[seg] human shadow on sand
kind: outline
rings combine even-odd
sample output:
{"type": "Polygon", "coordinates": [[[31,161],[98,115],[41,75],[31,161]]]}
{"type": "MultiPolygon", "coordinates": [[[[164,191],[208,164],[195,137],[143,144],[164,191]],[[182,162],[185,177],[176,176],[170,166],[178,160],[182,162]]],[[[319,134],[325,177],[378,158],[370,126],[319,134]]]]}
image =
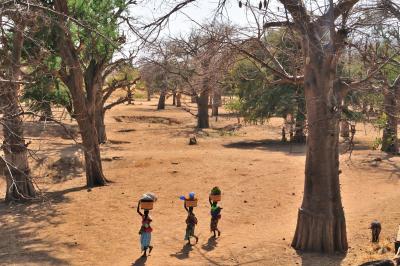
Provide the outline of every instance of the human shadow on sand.
{"type": "Polygon", "coordinates": [[[183,260],[189,258],[189,255],[192,250],[193,252],[193,246],[189,244],[185,244],[180,251],[174,254],[170,254],[170,256],[175,257],[178,259],[183,260]]]}
{"type": "Polygon", "coordinates": [[[144,266],[146,263],[148,257],[146,256],[142,256],[140,257],[134,262],[133,262],[131,266],[144,266]]]}
{"type": "Polygon", "coordinates": [[[322,265],[327,266],[340,266],[343,260],[346,256],[346,254],[334,254],[329,256],[323,255],[316,253],[303,253],[298,251],[297,253],[301,258],[302,263],[300,264],[303,266],[318,266],[322,265]]]}
{"type": "Polygon", "coordinates": [[[211,251],[216,248],[217,244],[216,238],[213,236],[212,236],[208,239],[207,243],[206,243],[202,245],[202,249],[206,251],[211,251]]]}

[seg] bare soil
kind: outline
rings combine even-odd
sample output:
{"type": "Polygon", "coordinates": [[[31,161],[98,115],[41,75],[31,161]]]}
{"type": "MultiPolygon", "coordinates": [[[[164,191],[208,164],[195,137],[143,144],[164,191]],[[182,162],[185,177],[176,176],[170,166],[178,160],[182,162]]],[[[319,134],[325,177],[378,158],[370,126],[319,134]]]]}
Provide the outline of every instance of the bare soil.
{"type": "MultiPolygon", "coordinates": [[[[108,186],[86,191],[80,148],[56,124],[44,130],[44,126],[33,123],[27,124],[27,131],[32,140],[31,147],[36,150],[36,160],[32,160],[32,168],[45,197],[41,202],[26,205],[0,203],[0,265],[323,265],[355,265],[375,258],[389,258],[393,256],[392,242],[400,222],[400,159],[370,149],[378,133],[369,125],[357,124],[356,146],[350,158],[348,152],[341,155],[341,180],[350,249],[346,255],[334,254],[330,256],[297,253],[290,246],[296,223],[298,208],[301,204],[304,178],[305,146],[279,142],[282,120],[273,118],[267,125],[235,127],[237,120],[225,114],[216,122],[212,120],[212,129],[196,132],[194,128],[196,120],[191,114],[181,109],[168,105],[166,110],[156,111],[156,98],[149,102],[137,100],[135,105],[119,106],[107,113],[106,122],[109,142],[101,146],[105,175],[113,182],[108,186]],[[150,191],[156,193],[159,198],[152,213],[154,230],[153,237],[154,250],[151,256],[145,259],[140,258],[139,234],[140,218],[136,213],[137,201],[141,194],[150,191]],[[183,240],[185,228],[185,211],[178,197],[191,191],[196,192],[200,203],[195,210],[199,223],[196,231],[200,239],[197,245],[187,246],[183,240]],[[221,238],[213,239],[209,230],[208,193],[215,184],[223,189],[221,231],[221,238]],[[370,243],[369,223],[376,218],[382,223],[381,243],[375,246],[370,243]],[[197,134],[198,145],[188,146],[190,134],[197,134]],[[392,249],[383,255],[379,250],[382,245],[392,249]]],[[[4,198],[4,180],[0,178],[0,198],[4,198]]],[[[343,143],[343,152],[347,149],[343,143]]]]}

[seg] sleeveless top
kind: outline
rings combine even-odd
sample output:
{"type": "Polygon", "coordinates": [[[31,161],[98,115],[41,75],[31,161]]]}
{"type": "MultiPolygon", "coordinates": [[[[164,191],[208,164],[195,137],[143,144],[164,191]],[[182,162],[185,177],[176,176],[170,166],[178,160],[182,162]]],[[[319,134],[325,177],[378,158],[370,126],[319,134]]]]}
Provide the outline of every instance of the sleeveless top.
{"type": "Polygon", "coordinates": [[[150,233],[153,231],[153,230],[150,225],[150,224],[152,221],[152,220],[148,215],[147,217],[143,216],[142,221],[142,228],[143,232],[150,233]]]}

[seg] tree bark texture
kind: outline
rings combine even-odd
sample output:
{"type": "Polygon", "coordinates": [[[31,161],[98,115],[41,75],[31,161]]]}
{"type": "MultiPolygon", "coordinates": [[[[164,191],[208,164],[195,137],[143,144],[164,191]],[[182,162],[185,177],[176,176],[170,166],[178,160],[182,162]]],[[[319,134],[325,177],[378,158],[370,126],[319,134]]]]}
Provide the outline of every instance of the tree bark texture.
{"type": "Polygon", "coordinates": [[[160,95],[158,103],[157,110],[164,110],[165,108],[166,93],[165,89],[162,89],[160,93],[160,95]]]}
{"type": "Polygon", "coordinates": [[[107,136],[105,122],[104,123],[105,115],[105,111],[102,109],[96,109],[96,115],[95,122],[98,139],[99,144],[103,144],[107,142],[107,136]]]}
{"type": "MultiPolygon", "coordinates": [[[[36,191],[32,181],[28,158],[27,146],[25,142],[22,117],[19,114],[23,111],[20,107],[18,97],[20,89],[20,84],[16,83],[4,83],[2,86],[1,104],[3,115],[3,129],[4,139],[3,143],[4,159],[4,174],[6,178],[6,201],[25,201],[33,199],[36,195],[36,191]]],[[[11,80],[19,80],[21,75],[20,65],[21,61],[21,55],[24,39],[23,33],[25,28],[24,24],[16,21],[14,29],[15,29],[13,40],[11,57],[8,61],[9,65],[8,78],[11,80]]]]}
{"type": "Polygon", "coordinates": [[[308,127],[307,147],[305,171],[305,181],[303,201],[298,213],[297,225],[292,245],[297,250],[328,253],[339,252],[344,252],[348,249],[345,218],[341,198],[339,178],[339,126],[341,94],[334,85],[336,74],[336,56],[334,52],[327,53],[320,43],[317,32],[303,37],[303,47],[306,57],[304,82],[308,127]]]}
{"type": "Polygon", "coordinates": [[[197,123],[197,127],[201,129],[204,128],[209,128],[209,124],[208,105],[208,90],[203,90],[198,98],[197,102],[198,112],[197,119],[198,119],[197,123]]]}
{"type": "Polygon", "coordinates": [[[209,62],[207,61],[203,62],[202,66],[203,70],[202,84],[201,88],[200,95],[197,99],[197,104],[198,110],[197,119],[198,117],[197,127],[201,129],[204,128],[209,128],[209,117],[208,113],[209,99],[209,83],[208,70],[209,62]]]}
{"type": "Polygon", "coordinates": [[[70,91],[74,108],[75,117],[77,121],[82,139],[82,144],[84,152],[85,161],[86,179],[88,187],[101,186],[105,185],[107,181],[103,173],[98,137],[95,120],[96,102],[96,94],[101,88],[101,71],[104,62],[100,62],[92,58],[84,73],[80,64],[78,53],[74,46],[65,16],[68,16],[68,8],[66,0],[59,0],[55,2],[55,10],[61,14],[58,17],[60,21],[57,41],[63,67],[60,71],[60,76],[70,91]]]}

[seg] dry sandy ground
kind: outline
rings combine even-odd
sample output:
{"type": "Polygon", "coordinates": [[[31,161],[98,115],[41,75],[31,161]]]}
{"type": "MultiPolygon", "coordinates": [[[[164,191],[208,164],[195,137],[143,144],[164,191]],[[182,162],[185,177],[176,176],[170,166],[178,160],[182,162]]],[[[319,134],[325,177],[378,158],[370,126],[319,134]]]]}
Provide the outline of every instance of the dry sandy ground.
{"type": "MultiPolygon", "coordinates": [[[[28,132],[33,139],[38,158],[48,157],[32,164],[36,175],[40,176],[39,184],[45,192],[46,200],[28,206],[0,204],[0,265],[323,265],[355,265],[370,258],[387,258],[392,256],[392,251],[381,256],[369,242],[369,223],[375,218],[383,222],[382,242],[390,247],[400,221],[399,158],[388,157],[368,147],[377,134],[368,127],[366,136],[363,125],[358,125],[357,144],[350,161],[348,153],[341,156],[341,177],[343,201],[345,208],[350,249],[346,256],[321,257],[315,254],[299,254],[289,247],[296,225],[297,209],[301,204],[304,174],[304,146],[278,143],[281,120],[274,119],[266,126],[246,126],[232,133],[219,129],[236,122],[233,118],[221,117],[219,122],[212,122],[213,128],[198,135],[199,146],[187,146],[189,134],[193,133],[195,118],[183,110],[170,106],[165,111],[155,111],[156,100],[149,103],[140,100],[133,106],[120,106],[107,114],[107,128],[110,141],[102,147],[105,174],[112,182],[110,186],[93,189],[90,193],[83,187],[85,179],[79,164],[81,157],[78,146],[64,136],[58,126],[48,124],[46,130],[29,125],[28,132]],[[154,192],[160,197],[152,213],[154,253],[146,259],[140,259],[139,234],[140,218],[136,213],[136,203],[141,194],[148,191],[154,192]],[[178,196],[195,190],[200,200],[199,207],[194,210],[200,222],[196,230],[201,240],[196,246],[187,247],[183,239],[185,227],[185,212],[178,196]],[[207,193],[215,184],[223,189],[223,210],[220,225],[222,236],[216,240],[210,238],[207,193]],[[382,158],[381,162],[372,161],[378,157],[382,158]]],[[[0,190],[4,192],[4,182],[0,179],[0,190]]]]}

